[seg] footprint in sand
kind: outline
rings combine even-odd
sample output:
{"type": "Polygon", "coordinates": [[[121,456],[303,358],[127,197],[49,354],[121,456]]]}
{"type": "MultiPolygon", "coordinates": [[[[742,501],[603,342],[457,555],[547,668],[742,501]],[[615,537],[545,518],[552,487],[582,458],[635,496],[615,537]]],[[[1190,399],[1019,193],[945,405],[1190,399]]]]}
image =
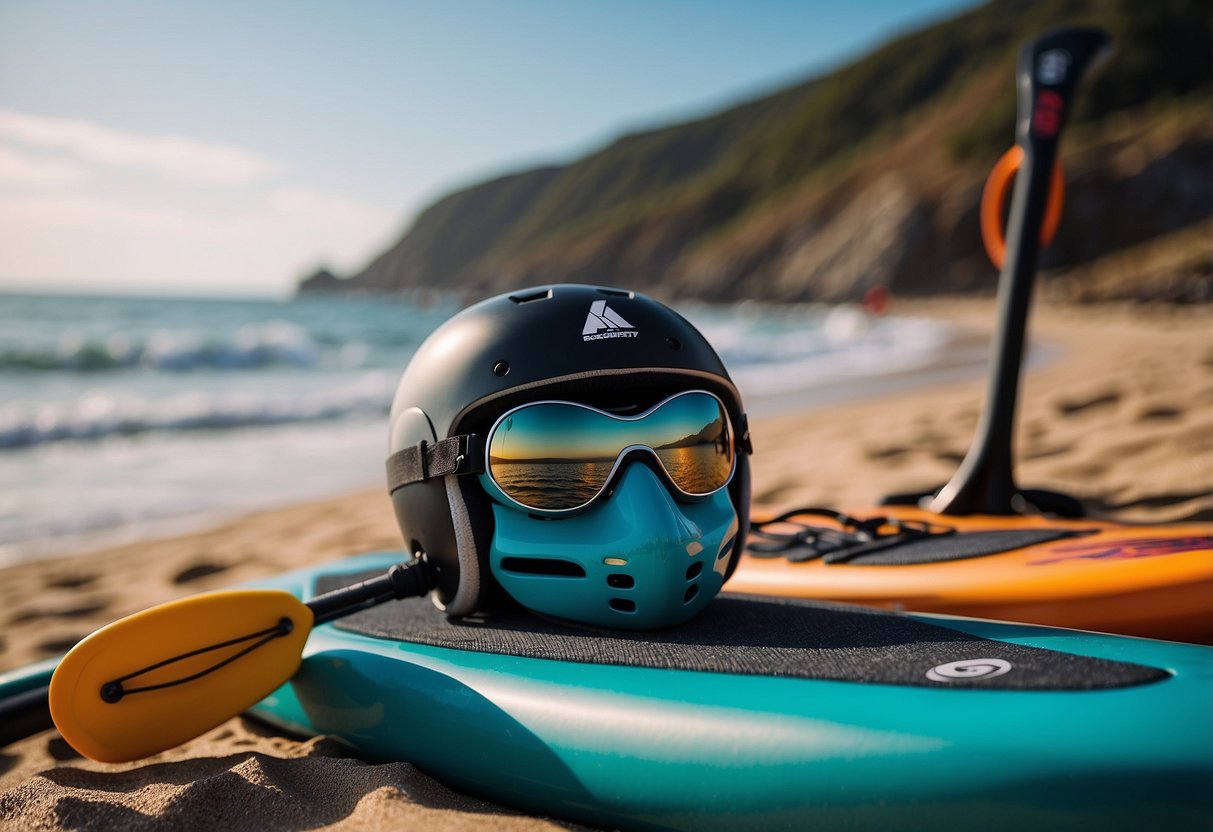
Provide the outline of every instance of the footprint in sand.
{"type": "Polygon", "coordinates": [[[61,762],[71,760],[82,759],[82,756],[71,747],[65,740],[60,737],[49,738],[46,744],[46,750],[49,756],[56,760],[61,762]]]}
{"type": "Polygon", "coordinates": [[[24,623],[42,618],[51,618],[70,619],[86,617],[104,610],[111,605],[107,602],[101,602],[63,609],[33,608],[20,613],[11,618],[9,623],[14,624],[24,623]]]}
{"type": "Polygon", "coordinates": [[[958,465],[964,460],[965,454],[961,452],[945,451],[936,451],[934,454],[935,459],[952,466],[958,465]]]}
{"type": "Polygon", "coordinates": [[[205,562],[201,562],[182,571],[175,575],[172,580],[174,584],[178,585],[191,582],[212,575],[221,573],[227,571],[229,566],[205,562]]]}
{"type": "Polygon", "coordinates": [[[66,576],[54,579],[47,582],[47,588],[58,589],[76,589],[85,587],[91,585],[97,580],[97,576],[85,574],[85,575],[66,576]]]}
{"type": "Polygon", "coordinates": [[[1066,455],[1070,453],[1074,450],[1073,446],[1054,446],[1050,447],[1030,447],[1025,449],[1022,455],[1023,460],[1034,460],[1066,455]]]}
{"type": "Polygon", "coordinates": [[[872,461],[897,461],[909,452],[909,448],[893,446],[894,447],[876,448],[869,447],[865,450],[865,454],[868,459],[872,461]]]}
{"type": "Polygon", "coordinates": [[[1084,399],[1060,399],[1055,402],[1054,406],[1060,415],[1067,417],[1097,408],[1115,406],[1121,401],[1121,394],[1117,391],[1107,391],[1084,399]]]}
{"type": "Polygon", "coordinates": [[[1027,437],[1034,439],[1045,436],[1048,432],[1049,428],[1041,422],[1033,420],[1027,423],[1023,431],[1027,437]]]}
{"type": "Polygon", "coordinates": [[[1137,416],[1137,422],[1169,420],[1175,420],[1181,418],[1184,412],[1182,409],[1164,405],[1149,407],[1137,416]]]}
{"type": "Polygon", "coordinates": [[[78,644],[85,636],[86,635],[75,635],[62,638],[45,640],[37,645],[37,649],[49,655],[54,655],[66,653],[78,644]]]}

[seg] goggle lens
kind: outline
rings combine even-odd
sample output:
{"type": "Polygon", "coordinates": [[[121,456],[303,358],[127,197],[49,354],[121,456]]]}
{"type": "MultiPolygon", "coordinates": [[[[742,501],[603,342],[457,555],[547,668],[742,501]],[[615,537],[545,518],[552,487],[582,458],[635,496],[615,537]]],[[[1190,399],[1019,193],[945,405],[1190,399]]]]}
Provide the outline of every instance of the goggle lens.
{"type": "Polygon", "coordinates": [[[693,391],[676,395],[637,417],[621,417],[570,402],[540,402],[523,406],[501,417],[489,435],[487,471],[495,484],[509,498],[526,508],[547,511],[567,511],[585,506],[604,490],[626,452],[642,447],[655,456],[673,484],[688,497],[708,496],[728,483],[734,468],[734,445],[728,417],[722,402],[707,392],[693,391]]]}

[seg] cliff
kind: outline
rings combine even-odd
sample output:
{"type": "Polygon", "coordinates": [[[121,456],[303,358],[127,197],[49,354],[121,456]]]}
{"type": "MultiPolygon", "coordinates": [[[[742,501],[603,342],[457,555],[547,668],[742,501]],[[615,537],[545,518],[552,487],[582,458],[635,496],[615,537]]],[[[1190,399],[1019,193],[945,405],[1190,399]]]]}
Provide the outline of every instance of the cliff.
{"type": "MultiPolygon", "coordinates": [[[[692,296],[708,299],[855,300],[876,283],[906,296],[989,289],[997,276],[981,249],[977,209],[982,182],[995,159],[1012,142],[1015,101],[1013,70],[1018,44],[1055,25],[1103,25],[1114,37],[1117,51],[1094,85],[1084,92],[1062,149],[1068,187],[1061,231],[1041,260],[1048,273],[1060,275],[1201,223],[1213,215],[1213,126],[1208,117],[1213,78],[1213,22],[1202,3],[1093,0],[1041,2],[997,1],[889,43],[845,68],[691,122],[629,135],[571,164],[518,172],[448,195],[422,211],[397,242],[339,287],[343,290],[384,291],[429,287],[485,293],[541,282],[570,280],[627,286],[665,296],[692,296]]],[[[1208,295],[1213,254],[1186,259],[1188,295],[1208,295]]],[[[300,290],[336,288],[316,283],[300,290]]]]}

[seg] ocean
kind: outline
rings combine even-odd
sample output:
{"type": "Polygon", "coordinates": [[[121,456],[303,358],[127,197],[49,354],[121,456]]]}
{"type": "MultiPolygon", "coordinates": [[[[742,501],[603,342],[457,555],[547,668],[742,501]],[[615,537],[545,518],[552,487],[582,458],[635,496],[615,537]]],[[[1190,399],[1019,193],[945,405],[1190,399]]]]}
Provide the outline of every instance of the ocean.
{"type": "MultiPolygon", "coordinates": [[[[57,554],[211,524],[224,517],[382,485],[387,442],[386,415],[402,369],[425,336],[461,307],[454,299],[426,293],[411,300],[322,297],[282,301],[14,295],[0,295],[0,566],[40,555],[57,554]]],[[[900,317],[868,318],[853,308],[747,303],[730,306],[683,304],[676,307],[703,331],[729,368],[753,416],[822,405],[871,393],[976,373],[985,361],[985,346],[944,323],[900,317]]]]}

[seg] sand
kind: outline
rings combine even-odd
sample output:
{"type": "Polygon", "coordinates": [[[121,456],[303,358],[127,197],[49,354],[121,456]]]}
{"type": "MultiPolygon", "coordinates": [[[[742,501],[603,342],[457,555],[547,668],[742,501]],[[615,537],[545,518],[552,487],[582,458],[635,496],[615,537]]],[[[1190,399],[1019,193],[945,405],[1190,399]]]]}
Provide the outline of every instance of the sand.
{"type": "MultiPolygon", "coordinates": [[[[0,749],[0,825],[7,829],[299,829],[303,828],[578,829],[573,823],[524,815],[451,791],[405,762],[372,766],[329,739],[289,739],[239,717],[187,745],[135,764],[107,765],[81,759],[51,730],[0,749]]],[[[1048,360],[1027,374],[1021,399],[1018,479],[1022,485],[1073,492],[1099,513],[1135,521],[1213,520],[1213,314],[1205,308],[1037,305],[1032,322],[1033,341],[1045,346],[1048,360]]],[[[386,495],[379,490],[252,515],[201,533],[23,564],[0,571],[0,672],[61,652],[94,629],[128,613],[166,600],[367,550],[398,547],[398,534],[386,495]]],[[[754,502],[767,511],[806,505],[863,507],[886,493],[928,488],[945,482],[968,446],[984,393],[985,381],[977,379],[761,420],[754,425],[754,502]]],[[[946,318],[982,333],[992,327],[993,307],[989,300],[951,300],[898,305],[894,312],[946,318]]]]}

